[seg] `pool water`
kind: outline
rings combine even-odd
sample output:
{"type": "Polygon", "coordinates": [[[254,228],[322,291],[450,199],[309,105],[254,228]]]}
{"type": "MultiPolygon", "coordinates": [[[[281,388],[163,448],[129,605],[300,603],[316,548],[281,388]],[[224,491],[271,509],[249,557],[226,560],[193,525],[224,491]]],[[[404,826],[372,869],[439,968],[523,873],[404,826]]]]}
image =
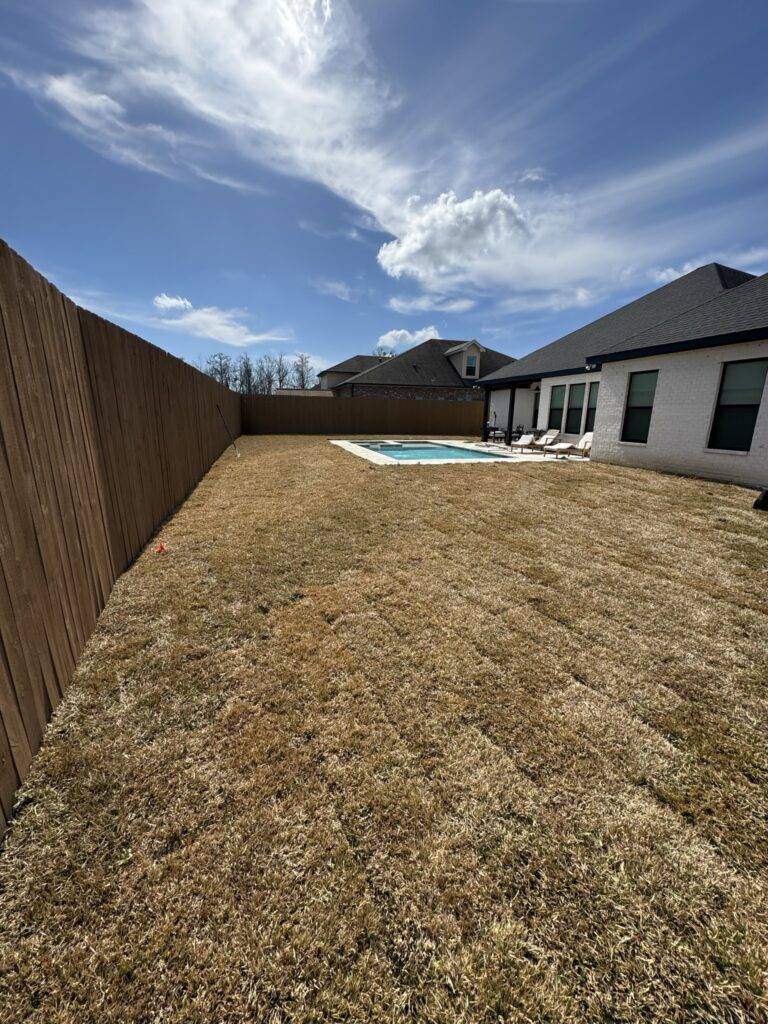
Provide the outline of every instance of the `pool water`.
{"type": "Polygon", "coordinates": [[[428,442],[357,442],[361,447],[390,457],[398,461],[429,461],[433,460],[450,461],[459,461],[491,459],[498,459],[500,455],[456,447],[451,445],[428,442]]]}

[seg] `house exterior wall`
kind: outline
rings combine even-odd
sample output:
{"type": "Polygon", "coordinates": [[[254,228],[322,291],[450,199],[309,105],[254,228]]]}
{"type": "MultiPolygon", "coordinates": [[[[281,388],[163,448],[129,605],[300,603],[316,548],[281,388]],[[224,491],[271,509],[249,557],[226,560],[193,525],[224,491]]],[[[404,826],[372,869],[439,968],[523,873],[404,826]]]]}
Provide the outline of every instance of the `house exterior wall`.
{"type": "MultiPolygon", "coordinates": [[[[542,430],[547,430],[549,416],[551,392],[552,388],[558,385],[566,385],[565,402],[565,409],[567,409],[571,384],[585,383],[587,385],[593,381],[601,381],[601,372],[591,372],[559,377],[544,378],[541,382],[541,396],[540,400],[537,427],[542,430]]],[[[582,410],[581,428],[578,434],[562,434],[566,440],[577,440],[584,432],[583,427],[585,422],[588,392],[588,386],[585,390],[584,406],[582,410]]],[[[595,430],[599,430],[600,416],[600,409],[603,399],[603,387],[602,382],[598,399],[595,430]]]]}
{"type": "Polygon", "coordinates": [[[495,423],[498,429],[506,430],[508,420],[508,416],[510,396],[510,390],[503,390],[499,389],[490,391],[489,398],[488,421],[490,424],[494,424],[494,413],[496,414],[495,423]]]}
{"type": "Polygon", "coordinates": [[[365,397],[391,399],[443,400],[458,401],[483,401],[483,391],[478,388],[462,388],[376,385],[355,384],[339,387],[334,393],[340,397],[365,397]]]}
{"type": "Polygon", "coordinates": [[[350,378],[353,374],[346,372],[323,372],[318,375],[319,382],[323,390],[328,390],[350,378]]]}
{"type": "Polygon", "coordinates": [[[768,487],[768,386],[764,389],[750,452],[746,453],[713,451],[707,448],[711,424],[719,391],[723,362],[768,357],[768,340],[607,363],[603,366],[592,453],[593,460],[699,476],[759,487],[768,487]],[[621,441],[629,374],[636,371],[657,369],[659,373],[647,443],[641,444],[621,441]]]}
{"type": "Polygon", "coordinates": [[[525,431],[534,428],[533,417],[536,391],[528,387],[524,388],[518,388],[515,393],[515,397],[511,427],[515,430],[519,427],[525,431]]]}

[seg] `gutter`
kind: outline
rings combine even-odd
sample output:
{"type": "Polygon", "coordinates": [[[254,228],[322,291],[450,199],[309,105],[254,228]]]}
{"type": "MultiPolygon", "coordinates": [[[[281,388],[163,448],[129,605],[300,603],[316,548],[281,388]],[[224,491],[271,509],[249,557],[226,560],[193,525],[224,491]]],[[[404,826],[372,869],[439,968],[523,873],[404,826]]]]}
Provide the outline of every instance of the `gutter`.
{"type": "Polygon", "coordinates": [[[768,340],[768,324],[764,327],[669,343],[661,345],[648,346],[614,352],[609,352],[593,356],[589,356],[587,362],[599,366],[606,362],[614,362],[657,355],[708,348],[737,343],[768,340]]]}

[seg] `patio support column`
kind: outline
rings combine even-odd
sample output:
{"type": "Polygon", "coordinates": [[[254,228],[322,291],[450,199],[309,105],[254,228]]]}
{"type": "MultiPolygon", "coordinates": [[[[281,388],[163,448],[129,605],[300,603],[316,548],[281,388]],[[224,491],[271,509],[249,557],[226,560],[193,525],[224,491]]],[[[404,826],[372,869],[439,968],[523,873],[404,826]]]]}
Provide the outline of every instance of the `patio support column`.
{"type": "Polygon", "coordinates": [[[516,392],[516,387],[512,386],[510,389],[510,394],[508,412],[508,417],[505,435],[505,442],[508,446],[511,442],[511,437],[513,425],[514,408],[516,392]]]}
{"type": "Polygon", "coordinates": [[[488,422],[490,402],[490,388],[484,388],[483,411],[482,440],[485,443],[488,439],[488,422]]]}

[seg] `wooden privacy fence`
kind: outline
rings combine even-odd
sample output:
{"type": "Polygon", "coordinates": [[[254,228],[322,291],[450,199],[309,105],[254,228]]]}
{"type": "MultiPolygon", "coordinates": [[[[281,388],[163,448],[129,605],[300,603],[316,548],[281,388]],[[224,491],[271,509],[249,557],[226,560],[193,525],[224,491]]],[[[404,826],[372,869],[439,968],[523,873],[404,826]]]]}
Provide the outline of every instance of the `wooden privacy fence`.
{"type": "Polygon", "coordinates": [[[51,713],[57,705],[113,585],[168,514],[188,494],[229,442],[217,404],[234,436],[240,435],[241,399],[191,367],[128,332],[76,306],[0,240],[0,835],[11,814],[15,790],[24,778],[51,713]]]}
{"type": "Polygon", "coordinates": [[[403,434],[476,436],[482,432],[483,403],[479,401],[457,401],[361,398],[344,398],[322,399],[313,397],[265,396],[245,396],[242,405],[242,432],[249,434],[318,434],[322,435],[403,434]]]}

